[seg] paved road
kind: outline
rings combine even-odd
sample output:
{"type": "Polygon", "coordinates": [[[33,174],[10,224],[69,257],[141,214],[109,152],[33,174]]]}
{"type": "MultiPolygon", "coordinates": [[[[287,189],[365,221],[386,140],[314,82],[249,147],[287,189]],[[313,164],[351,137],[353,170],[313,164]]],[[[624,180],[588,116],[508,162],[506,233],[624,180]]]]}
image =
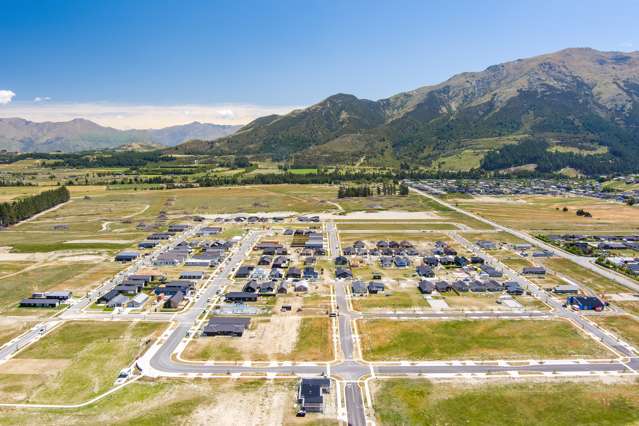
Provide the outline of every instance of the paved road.
{"type": "Polygon", "coordinates": [[[364,411],[364,405],[360,388],[357,382],[347,382],[344,389],[348,420],[348,426],[366,426],[366,417],[364,411]]]}
{"type": "MultiPolygon", "coordinates": [[[[457,212],[492,226],[497,229],[511,234],[538,247],[553,253],[555,255],[570,260],[587,269],[592,271],[634,291],[639,292],[639,284],[635,281],[625,276],[595,264],[593,259],[588,257],[578,256],[564,251],[552,245],[543,242],[531,236],[525,232],[506,227],[483,217],[467,211],[440,199],[419,189],[411,184],[411,189],[415,192],[457,212]]],[[[422,184],[418,184],[424,187],[432,189],[422,184]]]]}

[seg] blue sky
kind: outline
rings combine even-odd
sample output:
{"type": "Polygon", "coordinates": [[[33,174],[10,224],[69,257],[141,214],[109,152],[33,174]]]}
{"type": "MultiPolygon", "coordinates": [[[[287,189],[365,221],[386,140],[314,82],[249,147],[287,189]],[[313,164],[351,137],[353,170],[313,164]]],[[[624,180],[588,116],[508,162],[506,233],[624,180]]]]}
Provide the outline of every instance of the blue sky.
{"type": "Polygon", "coordinates": [[[3,59],[0,68],[0,101],[12,97],[0,107],[0,116],[20,114],[37,119],[56,119],[79,114],[112,125],[123,127],[154,125],[142,118],[137,125],[132,110],[176,113],[157,125],[186,120],[191,116],[217,122],[241,122],[263,113],[286,111],[292,107],[309,105],[337,92],[352,93],[360,97],[376,99],[444,80],[457,72],[479,70],[496,63],[572,47],[586,46],[604,50],[639,50],[639,1],[428,1],[186,1],[0,0],[0,54],[3,59]],[[121,125],[111,121],[115,108],[123,118],[121,125]]]}

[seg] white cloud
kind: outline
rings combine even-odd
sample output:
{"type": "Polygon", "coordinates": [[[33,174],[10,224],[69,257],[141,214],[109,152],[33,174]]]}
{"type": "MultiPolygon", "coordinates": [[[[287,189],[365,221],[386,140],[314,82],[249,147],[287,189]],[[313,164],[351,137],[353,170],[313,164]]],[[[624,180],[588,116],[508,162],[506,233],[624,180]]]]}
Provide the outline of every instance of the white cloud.
{"type": "Polygon", "coordinates": [[[34,98],[33,102],[37,103],[51,101],[51,98],[47,96],[45,97],[39,97],[39,96],[34,98]]]}
{"type": "Polygon", "coordinates": [[[629,41],[625,41],[625,42],[620,43],[620,47],[624,48],[625,49],[629,49],[633,48],[634,44],[633,43],[629,41]]]}
{"type": "Polygon", "coordinates": [[[101,125],[122,129],[143,128],[158,128],[181,124],[185,124],[195,121],[218,124],[245,124],[259,117],[272,114],[285,114],[300,106],[269,106],[244,104],[184,105],[142,105],[99,103],[77,103],[41,102],[14,102],[0,109],[0,117],[19,117],[38,122],[47,121],[66,121],[76,118],[84,118],[95,122],[101,125]]]}
{"type": "Polygon", "coordinates": [[[0,90],[0,105],[5,105],[9,104],[12,100],[13,97],[15,97],[15,93],[13,91],[9,90],[0,90]]]}

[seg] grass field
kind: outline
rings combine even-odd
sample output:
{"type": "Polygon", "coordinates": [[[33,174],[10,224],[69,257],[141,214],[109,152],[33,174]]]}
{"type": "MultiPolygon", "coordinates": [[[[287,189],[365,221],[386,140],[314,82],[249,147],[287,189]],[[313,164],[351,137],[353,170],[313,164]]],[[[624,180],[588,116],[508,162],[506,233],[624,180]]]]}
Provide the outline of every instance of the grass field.
{"type": "Polygon", "coordinates": [[[408,230],[456,230],[459,228],[453,224],[449,223],[424,222],[418,223],[412,222],[414,223],[348,223],[338,224],[338,229],[341,231],[353,231],[362,230],[385,231],[408,230]]]}
{"type": "Polygon", "coordinates": [[[522,196],[520,197],[502,197],[463,199],[456,201],[460,207],[495,221],[503,225],[519,229],[532,230],[540,232],[549,232],[570,231],[582,233],[593,231],[603,231],[618,232],[636,230],[639,226],[639,206],[632,207],[619,203],[582,197],[523,196],[522,196]],[[579,217],[574,213],[579,209],[584,209],[591,213],[593,217],[589,218],[579,217]],[[568,207],[567,213],[562,211],[563,207],[568,207]]]}
{"type": "MultiPolygon", "coordinates": [[[[43,265],[37,268],[33,269],[0,279],[0,313],[14,312],[18,311],[17,305],[22,298],[29,297],[34,291],[47,291],[54,288],[62,289],[58,287],[61,283],[68,283],[68,288],[64,289],[75,290],[77,283],[72,278],[86,273],[96,266],[92,263],[74,263],[76,262],[56,265],[43,265]]],[[[51,311],[46,309],[42,311],[51,311]]]]}
{"type": "Polygon", "coordinates": [[[358,322],[362,348],[364,358],[371,361],[396,360],[495,359],[555,359],[579,357],[588,358],[604,357],[612,355],[601,346],[583,335],[569,323],[561,320],[483,320],[471,321],[467,320],[437,321],[362,320],[358,322]]]}
{"type": "Polygon", "coordinates": [[[628,315],[619,315],[617,316],[608,316],[594,317],[591,319],[604,328],[615,333],[620,337],[636,347],[639,346],[639,319],[628,315]]]}
{"type": "Polygon", "coordinates": [[[291,380],[266,381],[262,380],[177,380],[138,381],[95,403],[82,408],[62,410],[44,409],[17,410],[0,407],[0,425],[15,425],[36,424],[46,426],[60,426],[105,424],[127,426],[160,426],[197,424],[238,425],[256,426],[276,424],[287,425],[321,426],[338,425],[337,421],[327,415],[313,414],[301,419],[295,418],[295,400],[297,381],[291,380]],[[241,408],[246,407],[259,407],[259,410],[241,408]]]}
{"type": "Polygon", "coordinates": [[[518,238],[511,234],[501,231],[496,232],[480,233],[468,233],[466,234],[462,233],[461,235],[469,241],[473,243],[479,240],[483,240],[492,241],[497,243],[512,244],[516,244],[525,243],[525,241],[518,238]]]}
{"type": "Polygon", "coordinates": [[[352,302],[353,308],[358,311],[364,311],[376,309],[393,310],[404,310],[416,308],[428,309],[429,305],[415,288],[411,290],[393,291],[391,295],[380,294],[374,295],[370,295],[363,297],[353,297],[352,302]]]}
{"type": "Polygon", "coordinates": [[[387,231],[378,231],[370,233],[362,232],[354,232],[340,233],[339,238],[343,246],[351,244],[356,241],[361,240],[375,243],[379,240],[393,240],[398,241],[407,240],[415,243],[422,242],[449,241],[451,240],[446,235],[435,232],[406,232],[406,233],[387,231]]]}
{"type": "Polygon", "coordinates": [[[446,212],[451,210],[446,207],[425,197],[412,193],[406,196],[383,196],[365,197],[345,198],[336,200],[345,212],[358,211],[396,210],[411,211],[425,211],[446,212]]]}
{"type": "Polygon", "coordinates": [[[582,382],[539,382],[498,384],[485,382],[476,384],[436,383],[423,379],[395,379],[376,382],[374,390],[374,407],[378,423],[386,426],[421,425],[495,425],[522,426],[527,425],[550,426],[595,425],[629,425],[639,423],[639,386],[636,382],[614,384],[596,381],[582,382]]]}
{"type": "Polygon", "coordinates": [[[626,287],[622,286],[611,280],[582,267],[569,260],[560,258],[549,258],[544,261],[544,264],[554,271],[588,287],[598,294],[603,293],[624,293],[630,291],[626,287]]]}
{"type": "Polygon", "coordinates": [[[164,328],[166,324],[138,322],[133,323],[113,322],[76,322],[65,324],[19,354],[12,360],[0,366],[0,398],[5,402],[56,403],[66,403],[83,402],[109,389],[122,368],[126,367],[147,348],[151,340],[164,328]]]}

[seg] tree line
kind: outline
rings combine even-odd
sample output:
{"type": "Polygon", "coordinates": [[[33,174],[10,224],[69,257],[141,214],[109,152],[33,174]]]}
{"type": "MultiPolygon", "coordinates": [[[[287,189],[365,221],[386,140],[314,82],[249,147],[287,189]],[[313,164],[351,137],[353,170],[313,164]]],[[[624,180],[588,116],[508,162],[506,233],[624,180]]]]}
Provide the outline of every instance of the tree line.
{"type": "Polygon", "coordinates": [[[408,195],[409,189],[407,185],[384,182],[382,185],[373,185],[373,187],[368,185],[346,186],[339,186],[337,198],[362,197],[370,197],[374,195],[381,196],[397,195],[404,196],[408,195]]]}
{"type": "Polygon", "coordinates": [[[0,226],[8,226],[29,218],[36,214],[51,208],[59,204],[66,202],[70,199],[70,194],[67,187],[63,186],[56,189],[43,192],[35,195],[29,196],[13,201],[0,203],[0,226]]]}

